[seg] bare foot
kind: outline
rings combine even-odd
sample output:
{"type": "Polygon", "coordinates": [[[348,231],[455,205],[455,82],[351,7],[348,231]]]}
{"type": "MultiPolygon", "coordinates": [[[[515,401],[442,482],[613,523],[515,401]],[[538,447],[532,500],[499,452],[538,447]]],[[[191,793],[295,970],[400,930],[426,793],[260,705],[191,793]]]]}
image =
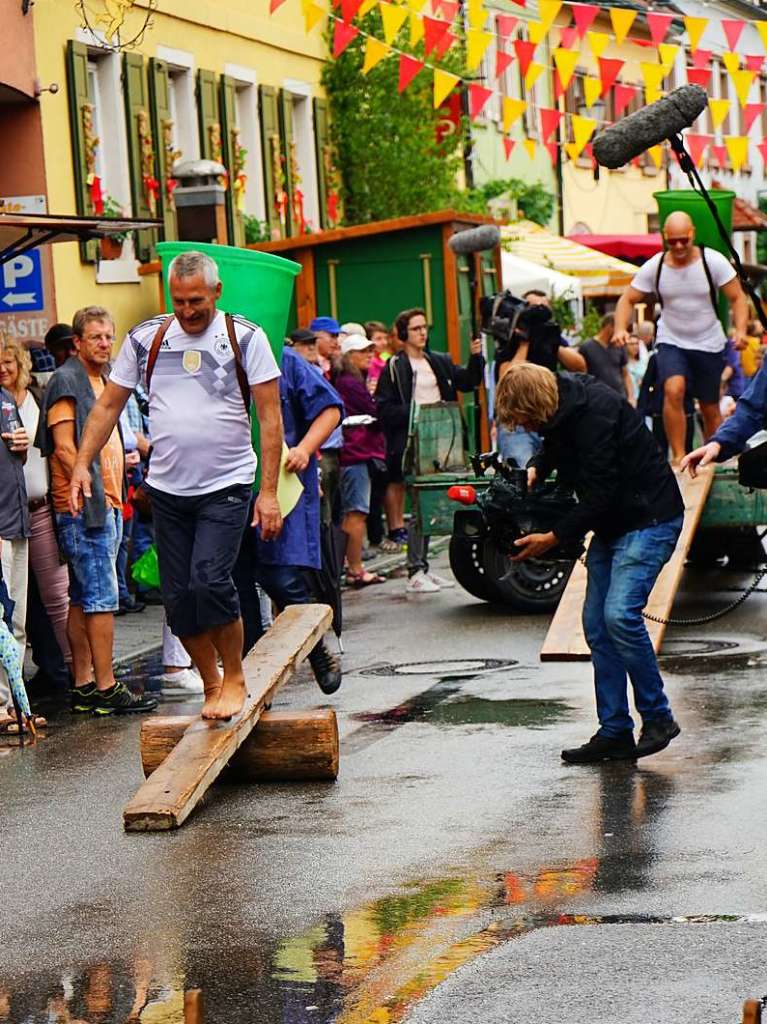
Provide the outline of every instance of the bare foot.
{"type": "Polygon", "coordinates": [[[210,716],[215,719],[228,721],[242,710],[247,693],[243,674],[235,677],[225,677],[222,686],[218,701],[210,716]]]}
{"type": "Polygon", "coordinates": [[[215,710],[217,706],[221,693],[223,682],[220,677],[213,682],[204,682],[205,699],[201,713],[201,717],[206,720],[212,720],[216,718],[215,710]]]}

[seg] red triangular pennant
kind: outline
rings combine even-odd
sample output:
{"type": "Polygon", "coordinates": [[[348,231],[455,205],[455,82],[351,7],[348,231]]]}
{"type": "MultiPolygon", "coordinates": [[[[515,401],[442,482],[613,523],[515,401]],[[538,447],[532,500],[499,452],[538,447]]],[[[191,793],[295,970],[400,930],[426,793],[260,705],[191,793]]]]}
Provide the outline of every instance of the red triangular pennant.
{"type": "Polygon", "coordinates": [[[496,58],[495,77],[500,78],[504,73],[513,60],[513,56],[500,49],[496,50],[496,58]]]}
{"type": "Polygon", "coordinates": [[[757,54],[745,55],[746,69],[757,73],[761,72],[765,59],[764,55],[757,54]]]}
{"type": "Polygon", "coordinates": [[[726,146],[722,145],[711,145],[711,153],[718,165],[720,169],[724,168],[726,166],[727,158],[727,153],[726,146]]]}
{"type": "Polygon", "coordinates": [[[506,159],[507,160],[509,159],[516,143],[516,140],[504,136],[502,140],[506,159]]]}
{"type": "Polygon", "coordinates": [[[359,28],[336,19],[334,26],[333,49],[333,54],[334,58],[338,58],[352,41],[359,33],[359,28]]]}
{"type": "Polygon", "coordinates": [[[399,71],[398,92],[402,93],[424,67],[423,62],[403,53],[400,54],[399,71]]]}
{"type": "Polygon", "coordinates": [[[596,17],[599,12],[599,8],[597,5],[586,3],[571,4],[572,14],[578,34],[582,40],[586,32],[591,26],[596,17]]]}
{"type": "Polygon", "coordinates": [[[706,148],[713,140],[714,136],[705,134],[696,134],[688,133],[683,137],[689,153],[695,165],[697,166],[706,148]]]}
{"type": "Polygon", "coordinates": [[[536,47],[536,44],[528,40],[516,39],[513,44],[520,66],[520,70],[523,77],[526,76],[529,66],[532,61],[536,47]]]}
{"type": "Polygon", "coordinates": [[[758,149],[762,158],[765,167],[767,167],[767,140],[758,144],[756,148],[758,149]]]}
{"type": "Polygon", "coordinates": [[[352,22],[362,4],[363,0],[341,0],[342,17],[345,22],[350,23],[352,22]]]}
{"type": "Polygon", "coordinates": [[[459,6],[458,0],[442,0],[442,5],[441,3],[443,17],[451,24],[454,22],[459,6]]]}
{"type": "Polygon", "coordinates": [[[652,45],[656,47],[663,43],[673,20],[674,16],[669,14],[663,14],[655,12],[647,12],[646,19],[651,34],[652,45]]]}
{"type": "Polygon", "coordinates": [[[689,84],[698,85],[707,90],[710,84],[711,70],[702,68],[691,68],[687,67],[687,80],[689,84]]]}
{"type": "Polygon", "coordinates": [[[619,118],[629,104],[635,97],[638,91],[637,87],[620,83],[615,85],[613,94],[614,104],[614,115],[615,119],[619,118]]]}
{"type": "Polygon", "coordinates": [[[756,119],[763,114],[766,108],[766,104],[762,102],[746,103],[743,108],[743,124],[741,134],[746,135],[748,134],[756,119]]]}
{"type": "Polygon", "coordinates": [[[554,80],[554,97],[555,103],[564,95],[565,91],[562,87],[561,82],[558,75],[555,75],[554,80]]]}
{"type": "Polygon", "coordinates": [[[519,19],[515,16],[498,14],[496,18],[497,31],[501,38],[506,39],[511,35],[519,19]]]}
{"type": "Polygon", "coordinates": [[[559,148],[557,143],[552,141],[545,143],[545,147],[549,153],[551,161],[553,166],[556,166],[558,156],[559,148]]]}
{"type": "Polygon", "coordinates": [[[570,49],[578,41],[579,37],[578,29],[573,25],[562,28],[560,42],[560,47],[564,49],[570,49]]]}
{"type": "Polygon", "coordinates": [[[423,19],[424,33],[424,51],[427,56],[435,49],[449,28],[449,23],[445,21],[424,15],[423,19]]]}
{"type": "Polygon", "coordinates": [[[551,134],[556,130],[562,115],[559,109],[540,107],[540,115],[543,141],[546,142],[551,134]]]}
{"type": "Polygon", "coordinates": [[[722,19],[721,24],[728,43],[728,47],[730,51],[735,51],[745,24],[743,20],[727,19],[722,19]]]}
{"type": "Polygon", "coordinates": [[[697,68],[707,68],[710,63],[712,55],[712,51],[699,48],[692,53],[692,59],[693,65],[697,68]]]}
{"type": "Polygon", "coordinates": [[[270,0],[269,11],[270,15],[274,13],[286,0],[270,0]]]}
{"type": "Polygon", "coordinates": [[[492,90],[474,83],[468,84],[469,114],[470,120],[474,120],[482,110],[492,94],[492,90]]]}
{"type": "Polygon", "coordinates": [[[457,39],[457,37],[452,32],[447,31],[435,48],[436,55],[440,58],[444,57],[444,56],[457,39]]]}
{"type": "Polygon", "coordinates": [[[602,84],[602,98],[606,95],[616,82],[617,77],[624,65],[625,61],[617,59],[610,59],[601,57],[598,59],[600,80],[602,84]]]}

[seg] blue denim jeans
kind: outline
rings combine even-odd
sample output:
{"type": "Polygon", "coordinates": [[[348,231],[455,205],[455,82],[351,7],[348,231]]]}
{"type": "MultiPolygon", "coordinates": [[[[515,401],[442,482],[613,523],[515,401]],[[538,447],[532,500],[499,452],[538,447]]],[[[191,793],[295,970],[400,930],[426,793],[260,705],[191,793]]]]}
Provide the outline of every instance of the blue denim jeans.
{"type": "Polygon", "coordinates": [[[650,593],[662,568],[673,552],[682,527],[683,516],[642,529],[629,532],[609,542],[593,537],[587,556],[588,581],[583,611],[583,629],[592,657],[600,735],[611,737],[633,730],[634,723],[629,712],[627,689],[627,674],[632,684],[636,709],[644,722],[672,717],[653,647],[642,614],[650,593]]]}
{"type": "Polygon", "coordinates": [[[119,603],[116,561],[122,535],[122,512],[118,509],[108,509],[103,528],[86,528],[84,513],[74,517],[68,513],[56,513],[59,544],[69,569],[69,592],[71,605],[82,608],[85,614],[91,614],[117,611],[119,603]]]}
{"type": "Polygon", "coordinates": [[[499,454],[505,459],[513,458],[519,468],[525,468],[532,457],[538,453],[542,446],[542,440],[538,434],[517,426],[513,431],[499,425],[497,433],[497,444],[499,454]]]}

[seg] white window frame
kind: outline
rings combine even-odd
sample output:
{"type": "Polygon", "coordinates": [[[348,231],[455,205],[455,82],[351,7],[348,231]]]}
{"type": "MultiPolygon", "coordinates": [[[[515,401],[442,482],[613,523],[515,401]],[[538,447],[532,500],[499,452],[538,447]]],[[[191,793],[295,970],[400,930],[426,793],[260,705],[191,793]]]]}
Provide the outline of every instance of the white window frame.
{"type": "Polygon", "coordinates": [[[319,230],[320,222],[319,190],[317,176],[314,119],[311,89],[308,83],[293,79],[284,79],[282,88],[293,97],[293,124],[296,146],[296,156],[301,178],[304,201],[304,218],[314,231],[319,230]]]}
{"type": "Polygon", "coordinates": [[[195,59],[192,53],[163,45],[157,45],[155,56],[167,64],[169,79],[169,101],[173,122],[173,144],[175,149],[181,152],[180,161],[196,160],[200,158],[200,146],[195,78],[195,59]]]}
{"type": "Polygon", "coordinates": [[[244,210],[246,215],[255,217],[263,223],[267,218],[263,181],[261,136],[257,88],[258,84],[256,70],[234,64],[225,64],[224,73],[235,81],[236,94],[237,123],[240,130],[240,142],[247,152],[245,160],[245,173],[247,177],[247,184],[244,200],[244,210]]]}

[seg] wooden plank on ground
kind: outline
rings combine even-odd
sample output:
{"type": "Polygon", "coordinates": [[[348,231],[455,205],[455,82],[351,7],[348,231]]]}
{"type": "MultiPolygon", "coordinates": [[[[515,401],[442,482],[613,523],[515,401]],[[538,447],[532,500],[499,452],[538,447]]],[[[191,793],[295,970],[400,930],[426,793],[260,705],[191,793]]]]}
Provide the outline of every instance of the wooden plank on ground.
{"type": "Polygon", "coordinates": [[[244,666],[248,695],[242,712],[229,722],[207,722],[200,719],[189,727],[181,740],[163,763],[140,788],[124,810],[123,818],[126,831],[173,830],[181,825],[256,725],[266,705],[270,703],[279,687],[288,680],[331,625],[332,611],[327,605],[297,605],[286,608],[244,661],[244,666]]]}
{"type": "MultiPolygon", "coordinates": [[[[686,473],[678,477],[685,508],[684,523],[675,551],[661,572],[651,593],[645,611],[660,618],[666,618],[670,615],[676,593],[680,583],[685,561],[714,478],[715,466],[709,466],[699,470],[695,480],[686,473]]],[[[590,661],[590,653],[583,634],[581,618],[586,585],[586,571],[583,565],[576,563],[551,623],[540,653],[540,661],[590,661]]],[[[647,620],[647,628],[655,650],[659,651],[665,631],[666,625],[647,620]]]]}

